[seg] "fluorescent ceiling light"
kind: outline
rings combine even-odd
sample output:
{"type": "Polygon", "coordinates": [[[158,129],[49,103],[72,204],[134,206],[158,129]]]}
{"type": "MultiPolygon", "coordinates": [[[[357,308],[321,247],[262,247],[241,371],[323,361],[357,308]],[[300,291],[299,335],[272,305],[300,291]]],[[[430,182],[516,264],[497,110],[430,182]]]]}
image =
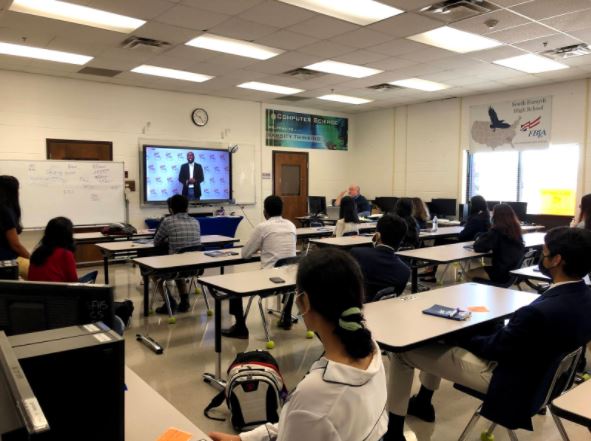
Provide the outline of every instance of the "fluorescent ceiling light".
{"type": "Polygon", "coordinates": [[[262,60],[265,60],[277,56],[285,51],[278,49],[265,46],[236,39],[209,34],[204,34],[186,43],[186,45],[221,52],[262,60]]]}
{"type": "Polygon", "coordinates": [[[532,74],[569,68],[569,66],[539,55],[529,54],[526,54],[517,56],[493,61],[494,64],[496,64],[524,72],[532,74]]]}
{"type": "Polygon", "coordinates": [[[362,78],[384,72],[381,70],[361,66],[328,60],[309,65],[304,67],[308,69],[327,73],[341,75],[356,78],[362,78]]]}
{"type": "Polygon", "coordinates": [[[368,25],[394,16],[403,13],[404,11],[373,0],[279,0],[286,3],[340,19],[361,25],[368,25]]]}
{"type": "Polygon", "coordinates": [[[446,89],[450,87],[450,86],[444,84],[417,78],[410,78],[408,79],[399,80],[388,83],[390,84],[406,88],[416,89],[424,91],[436,91],[446,89]]]}
{"type": "Polygon", "coordinates": [[[50,61],[80,65],[82,65],[93,59],[93,57],[71,53],[26,46],[0,42],[0,54],[11,55],[20,57],[31,58],[50,61]]]}
{"type": "Polygon", "coordinates": [[[147,23],[143,20],[134,18],[108,12],[101,10],[75,4],[54,0],[14,0],[10,8],[11,11],[30,14],[63,21],[124,33],[128,33],[147,23]]]}
{"type": "Polygon", "coordinates": [[[286,95],[299,93],[303,91],[302,89],[293,88],[265,83],[257,82],[248,82],[237,85],[237,87],[249,89],[286,95]]]}
{"type": "Polygon", "coordinates": [[[445,26],[428,31],[411,36],[406,38],[414,41],[459,53],[467,53],[491,48],[503,45],[502,43],[496,40],[445,26]]]}
{"type": "Polygon", "coordinates": [[[334,94],[330,94],[328,95],[320,96],[319,99],[344,103],[357,105],[371,102],[374,100],[371,100],[360,98],[342,95],[334,94]]]}
{"type": "Polygon", "coordinates": [[[173,69],[160,67],[149,65],[141,65],[131,70],[132,72],[175,79],[196,82],[203,82],[209,80],[213,78],[212,76],[205,75],[191,72],[173,69]]]}

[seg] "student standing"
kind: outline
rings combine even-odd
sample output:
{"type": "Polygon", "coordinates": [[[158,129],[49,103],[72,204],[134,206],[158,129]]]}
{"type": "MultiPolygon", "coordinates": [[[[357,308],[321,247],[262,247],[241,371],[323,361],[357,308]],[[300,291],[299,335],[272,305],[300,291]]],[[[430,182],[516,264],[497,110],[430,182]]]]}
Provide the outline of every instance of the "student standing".
{"type": "Polygon", "coordinates": [[[236,435],[213,432],[208,435],[215,441],[379,441],[387,429],[386,394],[386,379],[380,350],[365,325],[362,313],[363,293],[362,277],[358,264],[345,252],[331,247],[312,252],[300,261],[297,277],[297,306],[308,329],[313,330],[318,336],[324,350],[323,356],[312,365],[309,372],[288,397],[283,407],[277,424],[265,424],[251,431],[236,435]]]}
{"type": "MultiPolygon", "coordinates": [[[[261,268],[272,268],[279,259],[296,256],[296,227],[292,222],[282,217],[283,203],[279,196],[268,196],[264,202],[264,216],[266,220],[255,227],[248,241],[242,249],[242,258],[248,258],[258,251],[261,251],[261,268]]],[[[230,312],[235,318],[235,323],[232,327],[222,330],[222,335],[232,338],[248,339],[249,333],[246,322],[241,298],[230,299],[230,312]]],[[[293,297],[289,296],[287,303],[285,304],[280,324],[284,329],[290,329],[292,324],[291,319],[291,311],[293,303],[293,297]]]]}
{"type": "Polygon", "coordinates": [[[341,237],[346,234],[352,234],[356,235],[359,234],[358,223],[359,225],[359,218],[357,212],[356,204],[353,198],[346,196],[341,199],[340,207],[339,220],[337,221],[333,235],[335,237],[341,237]]]}
{"type": "Polygon", "coordinates": [[[458,236],[458,240],[461,242],[474,240],[478,234],[487,232],[491,226],[490,215],[486,200],[481,195],[475,195],[470,200],[469,215],[463,229],[458,236]]]}
{"type": "Polygon", "coordinates": [[[21,210],[19,200],[19,181],[13,176],[2,175],[0,178],[0,260],[11,260],[16,259],[19,266],[19,273],[23,278],[27,278],[30,254],[20,241],[19,236],[22,231],[21,216],[21,210]]]}

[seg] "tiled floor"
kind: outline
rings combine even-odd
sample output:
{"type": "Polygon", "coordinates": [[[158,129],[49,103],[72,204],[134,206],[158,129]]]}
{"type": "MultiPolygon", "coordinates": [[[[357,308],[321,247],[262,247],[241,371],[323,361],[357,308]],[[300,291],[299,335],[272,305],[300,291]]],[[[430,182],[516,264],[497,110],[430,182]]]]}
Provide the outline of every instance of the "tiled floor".
{"type": "MultiPolygon", "coordinates": [[[[232,431],[230,423],[211,420],[203,416],[203,409],[217,392],[202,381],[201,373],[214,371],[214,341],[213,317],[207,317],[202,296],[191,296],[191,312],[178,315],[176,324],[170,325],[165,317],[152,316],[147,319],[140,318],[142,306],[142,288],[138,270],[130,264],[111,265],[110,275],[116,288],[116,296],[118,300],[129,298],[134,301],[135,309],[131,328],[126,331],[126,364],[204,431],[232,431]],[[135,340],[137,332],[148,333],[164,347],[164,355],[156,355],[135,340]]],[[[453,389],[450,383],[444,381],[434,400],[437,416],[436,424],[425,423],[410,416],[407,420],[407,441],[449,441],[457,439],[480,402],[453,389]]],[[[277,347],[270,352],[277,358],[289,388],[294,387],[305,374],[310,365],[321,355],[321,345],[315,340],[306,339],[304,326],[300,322],[289,332],[272,327],[277,347]]],[[[264,333],[258,309],[254,308],[248,318],[250,341],[223,338],[223,358],[222,367],[226,368],[238,351],[265,347],[264,333]]],[[[561,441],[551,417],[547,415],[534,417],[535,432],[518,431],[518,439],[526,441],[561,441]]],[[[566,429],[573,441],[591,440],[591,433],[580,427],[565,421],[566,429]]],[[[487,423],[483,420],[468,439],[478,440],[487,423]]],[[[499,429],[495,432],[497,441],[509,440],[505,430],[499,429]]],[[[258,268],[256,264],[235,267],[236,272],[258,268]]],[[[275,305],[275,300],[269,299],[269,306],[275,305]]],[[[224,313],[224,321],[229,323],[229,317],[224,313]]],[[[207,272],[215,275],[215,269],[207,272]]],[[[102,271],[98,281],[102,281],[102,271]]],[[[418,379],[414,385],[418,389],[418,379]]]]}

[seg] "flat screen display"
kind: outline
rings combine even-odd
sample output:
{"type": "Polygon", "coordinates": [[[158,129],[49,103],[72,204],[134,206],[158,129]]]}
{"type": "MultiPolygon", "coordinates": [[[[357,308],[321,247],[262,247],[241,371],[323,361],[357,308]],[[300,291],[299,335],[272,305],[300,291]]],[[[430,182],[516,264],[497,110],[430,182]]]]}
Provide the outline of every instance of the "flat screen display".
{"type": "Polygon", "coordinates": [[[144,203],[165,203],[168,198],[176,194],[187,196],[191,203],[200,203],[227,201],[231,199],[232,188],[231,177],[231,153],[225,150],[194,147],[143,145],[143,195],[144,203]]]}

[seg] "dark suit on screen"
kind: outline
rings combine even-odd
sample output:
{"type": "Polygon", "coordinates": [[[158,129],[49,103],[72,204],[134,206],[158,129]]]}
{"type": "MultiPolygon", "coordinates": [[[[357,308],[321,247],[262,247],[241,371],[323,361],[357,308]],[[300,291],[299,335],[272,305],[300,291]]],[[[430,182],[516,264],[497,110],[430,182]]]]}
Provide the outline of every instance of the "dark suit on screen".
{"type": "MultiPolygon", "coordinates": [[[[192,165],[194,166],[193,177],[195,179],[194,188],[195,199],[198,200],[201,196],[201,184],[204,180],[204,175],[202,167],[200,164],[194,162],[192,165]]],[[[183,196],[188,197],[189,190],[189,186],[188,182],[190,175],[189,163],[186,163],[181,166],[178,181],[183,185],[182,194],[183,196]]]]}

